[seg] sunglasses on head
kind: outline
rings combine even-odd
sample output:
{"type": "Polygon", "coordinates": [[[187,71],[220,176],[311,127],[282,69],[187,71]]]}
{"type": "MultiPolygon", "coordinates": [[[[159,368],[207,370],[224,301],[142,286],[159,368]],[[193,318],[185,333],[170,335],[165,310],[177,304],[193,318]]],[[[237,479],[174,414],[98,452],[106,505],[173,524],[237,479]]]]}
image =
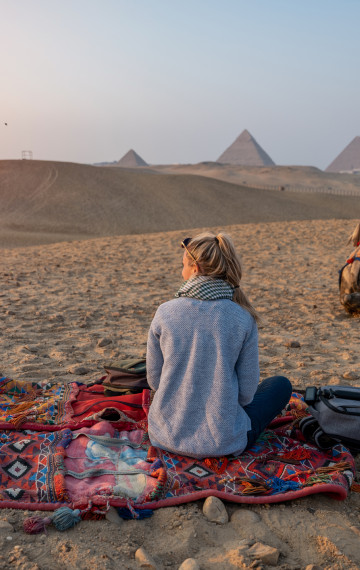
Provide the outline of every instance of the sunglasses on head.
{"type": "Polygon", "coordinates": [[[190,237],[186,237],[181,243],[181,247],[185,248],[185,250],[191,241],[193,239],[190,237]]]}
{"type": "Polygon", "coordinates": [[[193,255],[189,250],[187,246],[188,246],[192,239],[191,237],[186,237],[181,243],[181,247],[185,249],[189,255],[193,260],[196,264],[197,262],[197,261],[193,255]]]}

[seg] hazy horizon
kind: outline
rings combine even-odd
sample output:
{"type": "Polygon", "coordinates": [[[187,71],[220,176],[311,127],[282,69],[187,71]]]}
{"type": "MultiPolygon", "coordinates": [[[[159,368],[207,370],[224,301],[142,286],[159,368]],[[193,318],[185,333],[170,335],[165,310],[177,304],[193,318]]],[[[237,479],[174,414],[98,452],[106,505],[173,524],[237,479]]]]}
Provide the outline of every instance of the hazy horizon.
{"type": "Polygon", "coordinates": [[[248,130],[277,165],[310,165],[325,169],[360,131],[358,56],[360,44],[358,29],[360,6],[355,0],[322,0],[294,3],[284,0],[224,1],[204,0],[175,2],[136,0],[54,0],[50,3],[44,0],[0,0],[3,28],[0,38],[2,58],[0,159],[20,159],[22,150],[32,150],[34,159],[87,163],[118,161],[131,147],[149,164],[195,163],[216,160],[244,129],[248,130]]]}

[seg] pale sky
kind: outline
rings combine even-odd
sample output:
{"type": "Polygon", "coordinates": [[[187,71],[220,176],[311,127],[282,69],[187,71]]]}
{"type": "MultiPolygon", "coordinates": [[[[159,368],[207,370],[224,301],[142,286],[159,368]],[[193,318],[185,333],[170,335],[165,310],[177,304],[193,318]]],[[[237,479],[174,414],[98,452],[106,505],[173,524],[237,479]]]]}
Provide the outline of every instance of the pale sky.
{"type": "Polygon", "coordinates": [[[22,150],[32,150],[34,159],[89,163],[118,160],[131,148],[150,164],[191,163],[216,160],[244,129],[248,129],[276,164],[312,165],[324,169],[360,131],[360,4],[358,0],[0,0],[0,67],[1,73],[0,106],[0,160],[21,158],[22,150]]]}

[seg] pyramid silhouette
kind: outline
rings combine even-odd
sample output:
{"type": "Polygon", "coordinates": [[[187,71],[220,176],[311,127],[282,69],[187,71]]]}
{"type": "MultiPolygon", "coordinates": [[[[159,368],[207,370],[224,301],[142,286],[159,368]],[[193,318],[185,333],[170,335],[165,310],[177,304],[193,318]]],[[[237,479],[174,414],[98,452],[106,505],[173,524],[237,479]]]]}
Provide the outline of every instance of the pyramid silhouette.
{"type": "Polygon", "coordinates": [[[244,130],[234,142],[224,152],[217,160],[217,162],[245,166],[266,166],[275,165],[275,164],[266,152],[261,147],[247,130],[244,130]]]}
{"type": "Polygon", "coordinates": [[[325,170],[327,172],[334,172],[349,171],[360,170],[360,137],[356,136],[334,160],[325,170]]]}
{"type": "Polygon", "coordinates": [[[140,166],[148,166],[148,164],[132,149],[131,149],[118,161],[117,165],[123,167],[131,167],[129,168],[140,166]]]}

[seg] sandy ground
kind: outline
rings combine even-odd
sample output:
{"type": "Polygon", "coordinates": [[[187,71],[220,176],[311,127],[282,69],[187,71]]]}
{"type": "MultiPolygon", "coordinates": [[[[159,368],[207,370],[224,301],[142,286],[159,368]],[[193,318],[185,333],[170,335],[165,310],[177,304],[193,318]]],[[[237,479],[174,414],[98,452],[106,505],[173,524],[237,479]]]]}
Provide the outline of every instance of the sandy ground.
{"type": "MultiPolygon", "coordinates": [[[[145,355],[148,327],[157,306],[172,297],[181,281],[181,250],[178,244],[184,232],[174,232],[115,237],[1,250],[0,331],[1,373],[17,379],[63,381],[92,381],[102,376],[104,363],[110,359],[145,355]],[[101,339],[109,339],[105,347],[98,346],[101,339]]],[[[241,547],[259,541],[280,550],[279,569],[305,569],[309,564],[328,569],[358,569],[360,528],[360,494],[352,493],[346,501],[338,502],[320,495],[271,506],[225,504],[230,520],[222,526],[208,521],[202,511],[203,501],[178,507],[158,509],[150,519],[139,521],[83,521],[73,529],[62,533],[51,528],[46,536],[24,535],[21,523],[28,513],[14,510],[0,511],[0,567],[33,570],[139,568],[134,554],[141,545],[153,558],[157,568],[178,569],[185,559],[194,558],[202,570],[248,568],[253,562],[242,555],[241,547]]],[[[345,242],[359,220],[330,220],[238,225],[225,228],[233,237],[243,260],[245,289],[262,317],[260,328],[260,358],[262,378],[278,373],[287,375],[295,387],[303,388],[308,385],[341,384],[360,386],[359,318],[349,316],[339,304],[337,284],[338,272],[351,250],[345,242]],[[300,347],[290,348],[291,341],[297,341],[300,347]]],[[[252,567],[267,568],[256,561],[252,567]]]]}

